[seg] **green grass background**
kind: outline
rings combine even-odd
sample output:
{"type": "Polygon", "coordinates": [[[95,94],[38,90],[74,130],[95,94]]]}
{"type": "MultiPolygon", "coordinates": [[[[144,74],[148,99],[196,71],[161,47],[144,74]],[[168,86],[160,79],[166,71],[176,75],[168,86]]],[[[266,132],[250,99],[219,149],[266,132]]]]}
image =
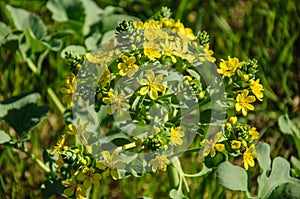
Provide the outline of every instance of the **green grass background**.
{"type": "MultiPolygon", "coordinates": [[[[277,120],[280,115],[287,114],[299,125],[300,121],[300,51],[300,41],[299,37],[300,29],[300,3],[296,0],[285,1],[279,0],[262,1],[258,0],[250,1],[242,0],[232,1],[222,0],[218,1],[182,0],[149,1],[143,0],[116,1],[110,0],[94,0],[102,8],[109,6],[121,7],[120,13],[138,17],[145,21],[163,6],[171,7],[174,18],[179,19],[188,27],[192,28],[196,32],[200,30],[206,30],[210,36],[211,42],[210,46],[214,51],[217,59],[235,56],[241,59],[256,58],[260,66],[259,76],[265,90],[265,97],[263,102],[256,107],[256,112],[248,115],[247,121],[257,127],[261,134],[260,141],[269,143],[271,147],[271,157],[282,156],[288,160],[293,156],[299,157],[292,137],[282,134],[279,129],[277,120]]],[[[31,140],[25,146],[36,155],[42,158],[42,149],[52,147],[61,133],[63,125],[63,117],[49,99],[39,80],[16,54],[0,47],[0,100],[26,92],[38,92],[42,94],[43,103],[50,106],[50,115],[36,128],[30,132],[31,140]]],[[[0,198],[41,198],[40,187],[45,178],[44,173],[24,154],[13,149],[0,146],[0,186],[0,198]]],[[[118,181],[107,180],[102,182],[101,189],[91,194],[96,198],[134,198],[145,196],[155,198],[167,198],[170,187],[166,173],[160,172],[156,174],[148,174],[140,178],[131,177],[118,181]]],[[[215,173],[211,173],[207,177],[189,179],[190,193],[185,193],[191,198],[244,198],[243,194],[226,190],[217,183],[215,173]]],[[[59,90],[63,83],[67,68],[58,51],[50,53],[43,63],[42,77],[57,94],[62,97],[59,90]]],[[[54,28],[58,26],[51,18],[51,13],[46,7],[46,1],[14,0],[0,1],[0,20],[13,27],[13,23],[5,10],[6,3],[38,14],[46,24],[54,28]]],[[[192,173],[199,170],[199,160],[196,154],[188,154],[180,158],[186,172],[192,173]]],[[[71,44],[82,44],[83,39],[71,35],[64,38],[64,47],[71,44]]],[[[257,166],[250,170],[252,177],[253,188],[252,193],[256,193],[255,179],[260,171],[257,166]]],[[[0,129],[4,129],[12,135],[15,133],[5,124],[0,122],[0,129]]],[[[62,198],[60,195],[53,198],[62,198]]],[[[240,164],[240,160],[235,163],[240,164]]]]}

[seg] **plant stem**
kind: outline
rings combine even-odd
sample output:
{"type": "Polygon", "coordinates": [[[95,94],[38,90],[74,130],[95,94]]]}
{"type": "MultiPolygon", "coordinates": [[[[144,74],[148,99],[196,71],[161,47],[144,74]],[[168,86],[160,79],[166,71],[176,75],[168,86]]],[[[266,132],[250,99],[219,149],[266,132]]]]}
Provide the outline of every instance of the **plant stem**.
{"type": "Polygon", "coordinates": [[[25,60],[29,67],[32,71],[34,74],[38,75],[38,76],[40,79],[42,83],[46,88],[47,92],[51,99],[54,103],[58,109],[61,113],[62,115],[65,111],[65,108],[57,96],[51,88],[47,86],[47,85],[42,78],[41,79],[40,73],[38,69],[34,63],[33,63],[31,59],[27,58],[25,60]]]}
{"type": "Polygon", "coordinates": [[[167,171],[170,185],[171,189],[177,188],[179,184],[179,177],[177,171],[174,166],[170,165],[167,167],[167,171]]]}
{"type": "Polygon", "coordinates": [[[16,143],[5,143],[6,146],[12,147],[19,150],[23,152],[37,164],[41,169],[47,173],[50,173],[51,172],[50,168],[46,165],[35,155],[31,152],[27,150],[24,146],[18,146],[18,144],[16,143]]]}

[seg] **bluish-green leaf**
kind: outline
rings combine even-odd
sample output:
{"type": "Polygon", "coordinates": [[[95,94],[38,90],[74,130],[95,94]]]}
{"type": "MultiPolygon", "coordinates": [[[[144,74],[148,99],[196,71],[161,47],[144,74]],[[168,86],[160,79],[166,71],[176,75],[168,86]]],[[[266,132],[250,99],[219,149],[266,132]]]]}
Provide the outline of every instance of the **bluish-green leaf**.
{"type": "Polygon", "coordinates": [[[187,197],[183,194],[181,190],[172,189],[169,194],[170,198],[175,199],[187,199],[187,197]]]}
{"type": "Polygon", "coordinates": [[[99,9],[98,5],[93,1],[91,0],[86,0],[82,2],[84,7],[86,16],[85,19],[83,30],[84,35],[87,35],[90,31],[90,27],[95,24],[99,22],[101,18],[100,14],[101,15],[103,11],[100,7],[99,9]]]}
{"type": "Polygon", "coordinates": [[[62,50],[61,55],[62,58],[64,58],[65,54],[65,52],[70,51],[72,51],[78,54],[84,54],[86,53],[86,49],[82,46],[78,45],[70,45],[68,46],[62,50]]]}
{"type": "Polygon", "coordinates": [[[15,26],[20,30],[24,31],[24,32],[28,29],[31,31],[35,39],[41,40],[46,34],[46,27],[44,23],[39,16],[34,13],[31,13],[23,9],[17,8],[15,8],[9,5],[6,6],[6,7],[13,19],[15,26]]]}
{"type": "Polygon", "coordinates": [[[290,165],[288,161],[281,157],[276,157],[278,158],[275,158],[272,165],[272,169],[271,173],[269,177],[264,174],[264,172],[260,177],[260,178],[264,179],[259,181],[259,188],[258,197],[261,198],[268,198],[275,188],[276,188],[281,185],[286,183],[299,184],[300,180],[299,179],[293,178],[290,175],[290,165]]]}
{"type": "Polygon", "coordinates": [[[227,161],[220,164],[217,169],[217,178],[219,183],[223,186],[227,188],[232,190],[236,190],[247,191],[247,175],[246,171],[242,168],[238,166],[235,166],[230,163],[227,161]]]}
{"type": "Polygon", "coordinates": [[[261,168],[262,168],[265,173],[271,169],[271,165],[270,150],[270,146],[268,144],[264,143],[261,144],[259,144],[255,147],[255,151],[258,153],[258,157],[257,159],[261,168]]]}
{"type": "Polygon", "coordinates": [[[72,20],[83,23],[84,21],[85,14],[83,4],[81,0],[49,0],[46,5],[48,9],[52,12],[52,19],[56,21],[63,22],[70,20],[72,20]]]}
{"type": "Polygon", "coordinates": [[[8,123],[15,129],[19,136],[23,136],[23,133],[27,132],[37,125],[48,112],[48,107],[42,106],[38,106],[38,102],[41,96],[37,93],[32,93],[34,94],[16,96],[1,102],[0,105],[0,118],[1,118],[8,123]]]}
{"type": "Polygon", "coordinates": [[[295,124],[289,117],[286,113],[285,115],[281,115],[278,119],[278,123],[280,131],[285,134],[291,135],[297,137],[299,140],[300,138],[300,131],[295,124]]]}
{"type": "Polygon", "coordinates": [[[7,134],[2,130],[0,130],[0,144],[2,144],[10,141],[11,139],[9,135],[7,134]]]}
{"type": "Polygon", "coordinates": [[[299,199],[300,193],[300,184],[290,183],[284,183],[286,184],[282,184],[277,187],[268,198],[271,199],[281,199],[285,198],[292,199],[299,199]]]}
{"type": "Polygon", "coordinates": [[[96,33],[96,32],[92,34],[93,35],[85,39],[85,45],[88,51],[95,50],[97,47],[99,43],[101,36],[101,34],[100,33],[96,33]]]}
{"type": "Polygon", "coordinates": [[[126,15],[118,14],[111,14],[113,15],[103,16],[102,22],[103,26],[103,31],[115,30],[115,29],[118,25],[118,23],[123,21],[126,20],[140,21],[140,19],[136,17],[126,15]]]}

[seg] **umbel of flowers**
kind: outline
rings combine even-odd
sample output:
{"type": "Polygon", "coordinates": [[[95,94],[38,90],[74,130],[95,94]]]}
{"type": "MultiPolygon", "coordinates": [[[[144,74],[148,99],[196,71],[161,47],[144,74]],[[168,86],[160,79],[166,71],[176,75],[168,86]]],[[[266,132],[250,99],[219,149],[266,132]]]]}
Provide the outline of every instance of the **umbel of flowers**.
{"type": "MultiPolygon", "coordinates": [[[[185,27],[179,20],[171,19],[169,9],[163,8],[154,18],[146,22],[136,21],[124,21],[120,23],[113,38],[102,44],[101,49],[82,55],[78,55],[72,52],[67,53],[66,57],[70,66],[70,72],[67,76],[65,87],[61,89],[64,94],[63,101],[68,108],[73,108],[83,101],[85,105],[91,106],[98,113],[100,130],[88,130],[92,123],[85,118],[76,117],[76,121],[68,124],[64,133],[50,154],[57,154],[57,170],[61,172],[62,184],[66,186],[64,195],[79,198],[84,198],[88,189],[93,186],[98,187],[103,178],[111,177],[115,180],[131,175],[139,176],[148,171],[156,172],[160,170],[165,171],[172,158],[185,151],[197,149],[206,166],[214,168],[229,156],[243,156],[243,167],[247,170],[255,165],[255,160],[258,155],[254,152],[255,142],[260,136],[255,127],[239,122],[239,118],[245,116],[254,109],[255,102],[263,100],[263,87],[255,75],[258,70],[258,66],[255,60],[242,61],[232,56],[217,62],[209,45],[209,38],[205,31],[195,35],[191,29],[185,27]],[[231,110],[219,114],[225,116],[221,119],[213,118],[207,121],[201,115],[207,105],[212,103],[213,94],[222,92],[221,86],[225,87],[224,100],[220,100],[223,110],[231,110]],[[77,143],[73,146],[65,146],[65,138],[76,135],[82,144],[77,143]],[[212,133],[205,130],[210,123],[218,124],[216,132],[212,133]],[[209,73],[201,73],[200,68],[210,68],[213,64],[219,66],[209,73]],[[209,85],[203,74],[213,74],[211,80],[209,85]],[[187,148],[193,143],[194,149],[187,148]],[[127,131],[126,137],[122,131],[127,131]]],[[[216,110],[209,109],[210,115],[216,110]]]]}

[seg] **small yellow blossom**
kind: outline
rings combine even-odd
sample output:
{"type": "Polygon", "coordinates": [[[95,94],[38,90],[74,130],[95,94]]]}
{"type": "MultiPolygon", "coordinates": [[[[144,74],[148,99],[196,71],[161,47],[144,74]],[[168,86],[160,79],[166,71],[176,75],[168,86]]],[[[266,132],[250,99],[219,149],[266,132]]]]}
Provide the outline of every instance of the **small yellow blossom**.
{"type": "Polygon", "coordinates": [[[161,57],[161,53],[157,50],[159,50],[159,45],[157,44],[152,43],[154,42],[146,42],[148,43],[144,43],[143,48],[144,46],[144,54],[151,60],[153,60],[155,58],[159,58],[161,57]]]}
{"type": "Polygon", "coordinates": [[[252,78],[250,81],[250,86],[252,93],[256,96],[258,100],[262,101],[263,95],[262,90],[263,92],[263,86],[260,84],[259,83],[260,79],[257,79],[255,82],[252,78]]]}
{"type": "Polygon", "coordinates": [[[126,99],[126,95],[122,93],[120,94],[119,95],[117,90],[113,92],[108,92],[108,96],[110,97],[104,97],[102,100],[103,102],[107,104],[111,104],[111,108],[109,109],[108,110],[108,114],[114,114],[117,110],[117,114],[120,116],[124,115],[123,114],[123,109],[129,109],[130,107],[130,105],[126,102],[123,101],[126,99]]]}
{"type": "Polygon", "coordinates": [[[59,166],[57,168],[59,169],[64,165],[64,161],[61,154],[59,154],[57,161],[56,159],[56,164],[59,166]]]}
{"type": "Polygon", "coordinates": [[[61,88],[60,91],[65,94],[64,95],[62,99],[62,102],[69,108],[73,107],[72,106],[72,98],[75,81],[75,76],[71,71],[69,74],[68,72],[65,82],[65,87],[61,88]]]}
{"type": "Polygon", "coordinates": [[[220,69],[217,69],[217,71],[218,73],[223,75],[224,76],[230,77],[231,76],[235,73],[235,71],[243,65],[243,62],[239,62],[238,58],[232,58],[229,56],[228,55],[228,60],[226,61],[222,59],[221,58],[220,69]]]}
{"type": "Polygon", "coordinates": [[[152,171],[155,172],[158,170],[165,171],[166,171],[167,166],[170,162],[170,161],[167,157],[166,155],[161,155],[149,161],[148,165],[150,168],[150,166],[152,167],[152,171]]]}
{"type": "Polygon", "coordinates": [[[209,45],[206,45],[204,49],[205,53],[205,58],[206,60],[214,63],[216,60],[217,59],[212,56],[214,54],[213,50],[209,49],[209,45]]]}
{"type": "Polygon", "coordinates": [[[241,146],[241,142],[236,140],[232,140],[234,141],[231,141],[231,148],[235,150],[235,149],[239,149],[241,146]]]}
{"type": "Polygon", "coordinates": [[[126,165],[122,162],[118,161],[118,151],[114,151],[111,155],[109,152],[110,151],[103,151],[101,153],[104,159],[104,161],[99,161],[96,163],[96,167],[102,170],[106,169],[106,171],[102,173],[104,177],[108,176],[110,174],[114,180],[117,180],[119,178],[118,173],[116,170],[117,169],[124,169],[126,165]]]}
{"type": "Polygon", "coordinates": [[[81,184],[76,184],[78,183],[74,180],[69,180],[71,181],[62,181],[62,184],[66,186],[67,186],[69,187],[64,190],[64,194],[69,197],[73,195],[76,190],[76,195],[75,193],[76,199],[82,199],[86,197],[85,192],[86,188],[81,184]]]}
{"type": "Polygon", "coordinates": [[[183,142],[182,137],[184,136],[184,132],[182,130],[181,132],[181,127],[176,127],[174,130],[174,127],[171,127],[171,141],[174,146],[177,146],[182,144],[183,142]]]}
{"type": "Polygon", "coordinates": [[[242,75],[242,80],[244,81],[248,81],[249,80],[249,76],[247,74],[243,74],[245,75],[242,75]]]}
{"type": "Polygon", "coordinates": [[[52,155],[56,153],[61,154],[64,146],[65,140],[65,135],[62,135],[62,137],[57,143],[55,147],[54,145],[54,147],[50,153],[52,155]]]}
{"type": "Polygon", "coordinates": [[[253,137],[250,139],[255,140],[259,138],[259,132],[257,132],[255,127],[253,127],[249,130],[249,134],[253,137]]]}
{"type": "Polygon", "coordinates": [[[232,128],[232,124],[227,122],[225,125],[227,130],[231,130],[232,128]]]}
{"type": "Polygon", "coordinates": [[[72,124],[68,124],[67,129],[63,132],[69,134],[70,135],[74,135],[78,134],[76,127],[72,124]]]}
{"type": "Polygon", "coordinates": [[[229,121],[232,125],[236,123],[237,121],[237,117],[235,116],[231,116],[233,117],[230,117],[229,121]]]}
{"type": "Polygon", "coordinates": [[[223,133],[219,132],[212,138],[214,139],[204,139],[201,143],[202,147],[201,148],[201,156],[202,154],[205,158],[209,153],[213,158],[216,154],[216,150],[221,152],[222,151],[224,150],[224,145],[222,144],[217,144],[217,143],[221,138],[223,133]]]}
{"type": "Polygon", "coordinates": [[[172,50],[174,49],[175,45],[175,43],[174,42],[170,42],[167,38],[165,41],[165,42],[160,44],[163,49],[163,54],[166,56],[170,57],[173,63],[176,63],[177,61],[176,57],[173,55],[172,50]]]}
{"type": "Polygon", "coordinates": [[[253,151],[255,147],[255,145],[253,144],[248,148],[247,148],[243,155],[244,168],[247,170],[248,170],[248,166],[249,166],[253,167],[255,164],[254,159],[258,157],[258,154],[257,153],[253,151]]]}
{"type": "Polygon", "coordinates": [[[102,87],[104,87],[108,84],[110,84],[110,81],[111,73],[107,66],[103,66],[101,67],[97,67],[98,73],[100,77],[99,82],[100,83],[102,87]]]}
{"type": "Polygon", "coordinates": [[[146,95],[150,89],[150,98],[154,100],[158,98],[158,91],[160,92],[164,92],[165,88],[163,84],[159,83],[160,82],[163,80],[163,76],[164,75],[160,74],[156,76],[152,70],[149,70],[146,75],[147,79],[141,79],[140,81],[140,85],[141,83],[142,87],[139,92],[142,95],[146,95]]]}
{"type": "Polygon", "coordinates": [[[93,184],[98,187],[100,185],[99,182],[100,181],[102,177],[101,174],[97,173],[95,173],[95,170],[92,166],[91,168],[85,167],[81,173],[77,176],[77,180],[82,181],[84,181],[83,184],[85,188],[88,188],[93,184]]]}
{"type": "Polygon", "coordinates": [[[135,56],[131,56],[129,57],[125,55],[122,55],[121,57],[123,61],[123,63],[119,63],[118,65],[118,69],[120,69],[119,73],[121,76],[125,76],[126,74],[130,79],[138,70],[138,66],[135,64],[136,60],[135,56]]]}
{"type": "Polygon", "coordinates": [[[252,103],[256,101],[254,96],[250,95],[248,97],[249,91],[247,90],[243,90],[241,94],[238,94],[237,98],[236,96],[236,103],[235,105],[236,111],[241,111],[242,109],[242,113],[245,117],[247,115],[247,111],[250,110],[254,110],[254,106],[251,104],[249,103],[252,103]]]}

